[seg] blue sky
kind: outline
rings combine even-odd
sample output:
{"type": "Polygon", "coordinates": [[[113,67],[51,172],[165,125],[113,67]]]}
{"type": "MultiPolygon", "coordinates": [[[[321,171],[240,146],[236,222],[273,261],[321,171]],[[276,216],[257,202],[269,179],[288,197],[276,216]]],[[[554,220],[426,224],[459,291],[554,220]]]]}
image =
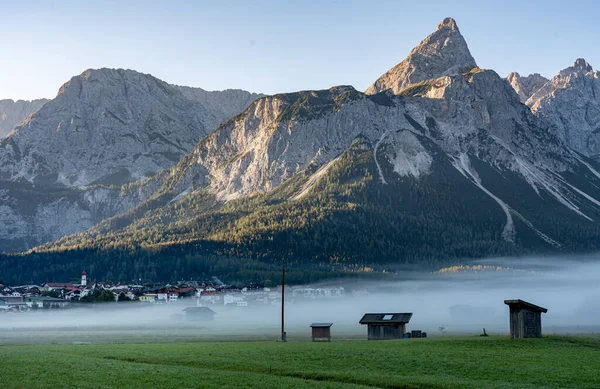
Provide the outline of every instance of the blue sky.
{"type": "Polygon", "coordinates": [[[238,88],[270,94],[305,89],[322,89],[335,85],[350,84],[363,91],[381,74],[400,61],[447,16],[454,17],[480,67],[493,69],[503,76],[514,70],[524,75],[534,72],[549,76],[570,65],[579,57],[585,57],[592,66],[600,68],[600,25],[597,21],[600,8],[594,1],[429,1],[425,0],[397,1],[308,0],[296,1],[257,0],[181,1],[124,0],[118,1],[58,1],[0,0],[0,98],[24,99],[54,97],[60,85],[86,69],[102,67],[128,68],[151,74],[170,83],[214,89],[238,88]]]}

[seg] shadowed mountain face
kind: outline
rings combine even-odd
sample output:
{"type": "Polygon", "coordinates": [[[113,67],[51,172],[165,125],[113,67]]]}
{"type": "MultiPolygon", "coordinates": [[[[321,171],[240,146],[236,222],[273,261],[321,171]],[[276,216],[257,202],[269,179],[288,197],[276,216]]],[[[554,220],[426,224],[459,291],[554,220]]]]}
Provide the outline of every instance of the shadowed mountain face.
{"type": "Polygon", "coordinates": [[[184,86],[180,86],[179,88],[187,99],[199,102],[209,110],[213,116],[217,119],[219,123],[223,122],[238,114],[247,108],[256,99],[265,95],[257,93],[253,93],[238,89],[231,89],[220,91],[207,91],[201,88],[196,88],[184,86]]]}
{"type": "MultiPolygon", "coordinates": [[[[262,97],[199,141],[192,151],[171,167],[148,179],[131,183],[97,198],[94,207],[107,204],[115,216],[86,231],[37,248],[35,254],[28,254],[31,267],[59,261],[75,268],[83,262],[108,270],[116,258],[125,258],[118,267],[128,279],[158,273],[167,266],[175,275],[203,272],[240,280],[261,274],[268,278],[283,255],[299,271],[355,271],[366,267],[391,268],[399,264],[415,263],[433,266],[466,258],[534,252],[584,251],[598,248],[600,225],[600,168],[595,162],[569,148],[548,122],[532,113],[508,82],[492,71],[477,68],[453,19],[445,19],[434,33],[419,45],[397,68],[392,82],[375,82],[383,92],[362,93],[349,86],[262,97]]],[[[23,258],[9,256],[0,261],[0,271],[16,273],[23,258]]],[[[50,275],[53,267],[42,270],[50,275]]]]}
{"type": "Polygon", "coordinates": [[[10,100],[0,100],[0,138],[5,136],[30,115],[35,112],[45,104],[49,100],[45,99],[38,99],[36,100],[28,101],[20,100],[16,101],[10,100]]]}

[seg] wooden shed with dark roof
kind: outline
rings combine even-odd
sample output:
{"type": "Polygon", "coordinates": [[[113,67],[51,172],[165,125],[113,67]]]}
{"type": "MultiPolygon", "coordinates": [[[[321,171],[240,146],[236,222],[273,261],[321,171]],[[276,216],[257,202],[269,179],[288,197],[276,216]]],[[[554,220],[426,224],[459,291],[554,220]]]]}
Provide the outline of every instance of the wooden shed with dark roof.
{"type": "Polygon", "coordinates": [[[368,340],[401,339],[406,333],[406,325],[410,320],[413,314],[411,313],[366,313],[362,318],[359,323],[368,326],[368,340]]]}
{"type": "Polygon", "coordinates": [[[542,337],[541,314],[547,312],[547,309],[519,299],[517,300],[505,300],[504,303],[509,306],[510,318],[510,332],[511,338],[537,338],[542,337]]]}
{"type": "Polygon", "coordinates": [[[312,328],[312,342],[322,341],[329,342],[331,339],[331,335],[330,330],[333,323],[312,323],[310,327],[312,328]]]}

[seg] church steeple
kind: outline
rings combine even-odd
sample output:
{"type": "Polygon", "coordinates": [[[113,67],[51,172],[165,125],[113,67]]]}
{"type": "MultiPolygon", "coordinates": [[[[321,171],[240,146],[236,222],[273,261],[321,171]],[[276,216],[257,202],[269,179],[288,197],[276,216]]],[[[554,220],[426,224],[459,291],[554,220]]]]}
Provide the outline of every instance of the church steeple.
{"type": "Polygon", "coordinates": [[[81,284],[82,286],[86,286],[87,284],[87,274],[85,270],[83,270],[81,276],[81,284]]]}

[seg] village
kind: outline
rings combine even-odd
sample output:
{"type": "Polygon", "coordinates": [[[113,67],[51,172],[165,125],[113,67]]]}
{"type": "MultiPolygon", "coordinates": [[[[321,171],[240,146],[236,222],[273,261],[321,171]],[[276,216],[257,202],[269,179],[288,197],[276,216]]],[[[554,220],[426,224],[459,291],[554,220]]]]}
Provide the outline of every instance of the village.
{"type": "MultiPolygon", "coordinates": [[[[188,306],[220,306],[245,308],[260,306],[281,304],[282,296],[282,286],[270,287],[258,284],[252,284],[242,287],[229,286],[214,276],[210,281],[181,281],[174,285],[168,284],[129,284],[98,282],[88,282],[87,272],[83,270],[80,283],[66,282],[49,282],[38,285],[9,286],[0,284],[0,313],[20,313],[43,309],[68,309],[102,303],[172,304],[178,303],[188,306]]],[[[285,286],[286,303],[304,300],[335,299],[345,298],[346,293],[343,286],[331,287],[285,286]]]]}
{"type": "MultiPolygon", "coordinates": [[[[286,285],[284,290],[280,284],[274,288],[256,284],[240,287],[226,284],[215,276],[209,281],[180,281],[176,285],[132,284],[93,282],[88,284],[87,272],[83,269],[79,283],[67,282],[62,283],[50,282],[38,285],[9,286],[0,284],[0,314],[25,314],[29,312],[44,310],[62,310],[116,304],[124,308],[157,305],[180,305],[183,314],[170,314],[172,320],[181,321],[212,321],[217,312],[210,308],[228,309],[245,309],[269,306],[283,306],[282,301],[285,294],[285,303],[290,304],[318,300],[338,300],[359,295],[370,294],[366,289],[356,288],[347,294],[345,288],[341,286],[315,287],[286,285]]],[[[359,323],[368,327],[368,340],[376,340],[427,337],[427,333],[420,330],[407,331],[407,325],[413,316],[412,312],[365,313],[359,323]]],[[[522,300],[504,300],[510,311],[510,329],[511,337],[542,337],[541,313],[546,313],[547,309],[522,300]]],[[[311,323],[312,341],[331,341],[331,323],[311,323]]],[[[286,336],[282,328],[282,342],[286,336]]],[[[440,331],[443,336],[444,328],[440,327],[440,331]]],[[[487,336],[484,327],[482,336],[487,336]]]]}

